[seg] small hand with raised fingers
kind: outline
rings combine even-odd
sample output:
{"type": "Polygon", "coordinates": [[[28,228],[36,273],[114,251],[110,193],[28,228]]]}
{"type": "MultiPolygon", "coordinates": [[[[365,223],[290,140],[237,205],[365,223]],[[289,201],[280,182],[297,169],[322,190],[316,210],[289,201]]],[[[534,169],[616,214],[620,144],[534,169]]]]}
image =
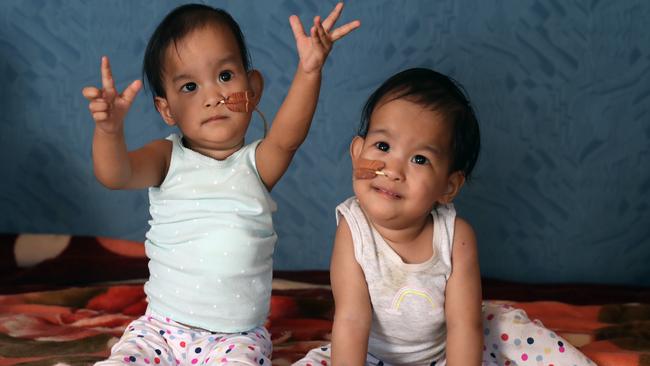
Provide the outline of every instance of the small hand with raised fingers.
{"type": "Polygon", "coordinates": [[[301,22],[297,15],[290,16],[289,20],[295,39],[302,69],[307,73],[318,72],[321,70],[332,47],[335,42],[360,26],[360,21],[356,20],[330,31],[340,16],[343,8],[343,3],[338,3],[325,20],[321,22],[321,16],[314,17],[313,24],[310,30],[310,34],[306,35],[301,22]]]}
{"type": "Polygon", "coordinates": [[[133,81],[122,93],[118,94],[115,88],[115,84],[113,79],[108,57],[103,56],[101,62],[102,89],[95,87],[85,87],[82,91],[83,96],[89,101],[89,109],[95,122],[97,127],[106,133],[116,133],[122,130],[124,118],[137,94],[143,85],[140,80],[133,81]]]}

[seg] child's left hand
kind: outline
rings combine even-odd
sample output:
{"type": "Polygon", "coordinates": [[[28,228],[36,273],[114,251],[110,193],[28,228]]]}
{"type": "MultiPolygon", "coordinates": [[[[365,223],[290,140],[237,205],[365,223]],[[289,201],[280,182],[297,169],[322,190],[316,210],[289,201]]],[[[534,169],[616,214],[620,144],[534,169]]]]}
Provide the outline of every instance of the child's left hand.
{"type": "Polygon", "coordinates": [[[334,42],[338,40],[360,26],[360,21],[356,20],[330,31],[342,12],[343,3],[338,3],[326,19],[321,23],[320,16],[314,17],[314,24],[311,28],[310,33],[310,37],[306,35],[300,20],[297,15],[292,15],[289,19],[291,27],[295,37],[302,70],[307,73],[320,72],[331,49],[334,42]]]}

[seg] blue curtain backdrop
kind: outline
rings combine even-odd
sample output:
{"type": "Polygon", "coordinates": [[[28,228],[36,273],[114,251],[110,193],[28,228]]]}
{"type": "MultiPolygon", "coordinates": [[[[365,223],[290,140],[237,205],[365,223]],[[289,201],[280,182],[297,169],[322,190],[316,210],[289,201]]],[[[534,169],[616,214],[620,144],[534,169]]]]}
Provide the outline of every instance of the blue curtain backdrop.
{"type": "MultiPolygon", "coordinates": [[[[553,1],[462,0],[352,1],[348,3],[341,22],[359,18],[363,26],[336,46],[326,66],[320,102],[310,134],[285,177],[272,192],[280,207],[274,219],[280,237],[274,260],[277,269],[324,269],[328,267],[335,224],[334,207],[351,194],[351,167],[347,152],[365,99],[387,76],[408,67],[425,66],[450,74],[464,84],[479,114],[484,146],[473,182],[463,190],[457,202],[458,212],[474,225],[479,240],[482,275],[527,282],[593,282],[650,285],[650,2],[643,0],[617,1],[553,1]]],[[[80,88],[100,82],[99,57],[109,55],[119,89],[140,76],[141,61],[147,38],[164,15],[182,1],[43,1],[7,0],[0,2],[0,157],[4,171],[0,186],[0,232],[63,233],[110,236],[143,241],[149,219],[146,191],[109,191],[97,183],[93,175],[90,152],[93,124],[80,88]]],[[[325,15],[335,4],[331,1],[286,1],[207,1],[228,10],[240,22],[251,50],[254,66],[263,72],[267,81],[261,109],[272,119],[285,94],[298,61],[287,16],[296,12],[306,23],[316,14],[325,15]]],[[[129,149],[171,133],[154,110],[150,94],[140,94],[125,124],[129,149]]],[[[261,137],[261,122],[255,119],[248,137],[261,137]]]]}

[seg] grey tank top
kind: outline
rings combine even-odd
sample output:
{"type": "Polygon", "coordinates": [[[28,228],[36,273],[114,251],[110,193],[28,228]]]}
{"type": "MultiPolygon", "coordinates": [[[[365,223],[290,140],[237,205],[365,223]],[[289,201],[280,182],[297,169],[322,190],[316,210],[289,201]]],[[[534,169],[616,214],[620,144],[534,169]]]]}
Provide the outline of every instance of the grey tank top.
{"type": "Polygon", "coordinates": [[[454,234],[455,210],[452,204],[438,206],[431,213],[434,224],[432,243],[433,255],[425,262],[414,264],[405,263],[370,224],[355,197],[351,197],[337,207],[337,225],[342,215],[346,220],[351,230],[356,260],[363,270],[370,294],[373,314],[368,347],[368,352],[380,360],[395,365],[429,365],[435,361],[436,366],[445,365],[446,323],[444,309],[446,283],[451,273],[451,253],[454,234]]]}

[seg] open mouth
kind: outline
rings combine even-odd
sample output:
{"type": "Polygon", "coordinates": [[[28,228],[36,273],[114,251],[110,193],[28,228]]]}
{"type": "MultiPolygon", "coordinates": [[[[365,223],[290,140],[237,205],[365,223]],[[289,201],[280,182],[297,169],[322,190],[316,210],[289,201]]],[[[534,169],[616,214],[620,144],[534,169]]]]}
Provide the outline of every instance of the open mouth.
{"type": "Polygon", "coordinates": [[[402,196],[395,192],[384,188],[376,187],[372,187],[374,191],[388,198],[393,199],[400,199],[403,197],[402,196]]]}

